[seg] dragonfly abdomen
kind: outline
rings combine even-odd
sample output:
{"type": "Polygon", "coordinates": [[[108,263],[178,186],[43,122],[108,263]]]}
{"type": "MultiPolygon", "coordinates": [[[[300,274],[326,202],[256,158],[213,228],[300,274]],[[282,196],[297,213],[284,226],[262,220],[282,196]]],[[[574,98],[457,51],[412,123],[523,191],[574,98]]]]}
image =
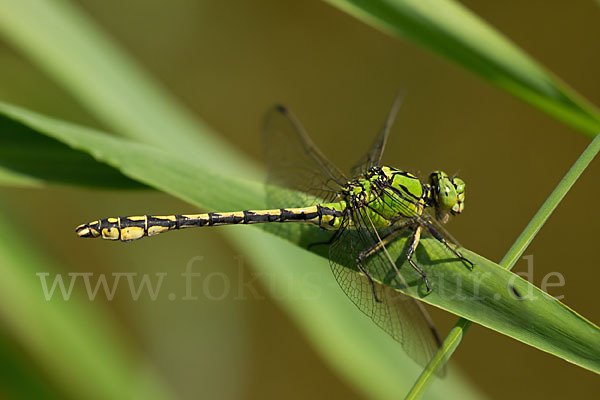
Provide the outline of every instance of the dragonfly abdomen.
{"type": "Polygon", "coordinates": [[[333,229],[337,228],[337,222],[341,216],[340,212],[332,208],[320,205],[310,207],[273,209],[269,210],[250,210],[230,212],[216,212],[199,214],[155,216],[151,215],[103,218],[77,227],[76,232],[79,237],[101,237],[108,240],[130,241],[139,239],[146,236],[153,236],[171,230],[195,227],[241,224],[248,224],[278,222],[294,222],[311,223],[333,229]]]}

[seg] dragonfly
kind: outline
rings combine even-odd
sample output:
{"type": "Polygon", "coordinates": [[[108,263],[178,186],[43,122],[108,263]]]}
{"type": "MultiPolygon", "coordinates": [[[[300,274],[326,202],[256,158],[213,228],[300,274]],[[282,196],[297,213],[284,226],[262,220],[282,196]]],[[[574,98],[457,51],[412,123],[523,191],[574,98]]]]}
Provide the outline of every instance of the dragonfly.
{"type": "Polygon", "coordinates": [[[428,294],[432,289],[427,275],[415,260],[415,253],[423,233],[429,234],[469,268],[473,269],[473,263],[463,256],[446,238],[441,227],[451,216],[463,213],[466,187],[464,180],[440,171],[433,171],[424,183],[412,173],[381,164],[383,152],[393,123],[401,103],[400,94],[395,100],[371,148],[351,170],[353,178],[348,178],[317,148],[295,116],[284,106],[276,105],[266,114],[263,135],[269,169],[268,181],[275,187],[284,187],[290,191],[269,191],[269,202],[285,208],[192,214],[146,215],[104,218],[80,225],[75,230],[79,237],[104,239],[127,242],[173,230],[237,224],[299,223],[313,225],[333,233],[328,241],[310,245],[328,245],[331,270],[340,287],[356,306],[403,346],[406,353],[419,364],[426,365],[441,344],[440,337],[430,316],[420,301],[395,289],[412,290],[387,248],[408,231],[407,247],[403,256],[422,280],[428,294]]]}

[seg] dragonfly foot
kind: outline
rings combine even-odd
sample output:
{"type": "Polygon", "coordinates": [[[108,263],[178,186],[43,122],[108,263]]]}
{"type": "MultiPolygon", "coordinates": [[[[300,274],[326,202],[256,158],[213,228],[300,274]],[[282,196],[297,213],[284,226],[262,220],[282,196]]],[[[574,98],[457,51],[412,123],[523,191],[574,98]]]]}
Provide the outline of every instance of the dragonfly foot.
{"type": "Polygon", "coordinates": [[[374,298],[376,303],[381,303],[384,301],[380,299],[379,299],[375,291],[374,285],[372,288],[373,292],[373,296],[374,298]]]}
{"type": "Polygon", "coordinates": [[[432,292],[432,290],[429,284],[429,282],[426,276],[423,276],[423,280],[426,288],[426,295],[432,292]]]}
{"type": "Polygon", "coordinates": [[[475,264],[462,255],[458,250],[456,250],[456,254],[461,261],[472,271],[474,267],[475,264]]]}
{"type": "Polygon", "coordinates": [[[408,259],[409,263],[421,276],[426,287],[426,294],[427,294],[431,293],[432,289],[431,288],[426,274],[412,259],[412,253],[410,253],[408,259]]]}

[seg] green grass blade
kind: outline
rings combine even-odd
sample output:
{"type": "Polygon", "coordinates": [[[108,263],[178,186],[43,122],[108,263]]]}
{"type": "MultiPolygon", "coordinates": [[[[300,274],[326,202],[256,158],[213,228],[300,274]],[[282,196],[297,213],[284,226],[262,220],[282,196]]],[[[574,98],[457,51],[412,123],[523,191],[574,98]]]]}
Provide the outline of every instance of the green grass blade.
{"type": "MultiPolygon", "coordinates": [[[[424,238],[416,254],[418,262],[428,275],[434,291],[424,296],[421,279],[403,263],[398,266],[405,272],[411,288],[411,295],[418,293],[421,300],[509,336],[587,369],[600,373],[600,329],[555,299],[498,265],[464,249],[466,256],[477,265],[471,272],[431,238],[424,238]],[[525,297],[518,301],[509,288],[513,287],[525,297]]],[[[231,210],[262,207],[262,184],[232,176],[217,175],[166,151],[108,136],[93,130],[51,119],[11,106],[1,105],[0,112],[44,134],[65,142],[74,148],[93,153],[94,157],[119,169],[127,176],[183,199],[200,207],[216,210],[231,210]]],[[[297,224],[274,224],[272,232],[298,245],[304,245],[324,239],[322,230],[297,224]]],[[[402,255],[406,242],[400,239],[388,248],[391,254],[402,255]]],[[[281,274],[290,273],[286,268],[307,268],[291,264],[277,265],[281,274]]],[[[324,293],[330,290],[320,282],[310,282],[324,293]]]]}
{"type": "Polygon", "coordinates": [[[423,370],[407,394],[404,400],[415,400],[422,397],[433,383],[437,377],[437,373],[447,362],[460,343],[466,332],[472,324],[472,322],[461,317],[445,338],[441,346],[429,363],[423,370]]]}
{"type": "Polygon", "coordinates": [[[365,23],[394,36],[400,36],[450,60],[481,77],[492,84],[501,88],[568,125],[590,136],[594,136],[600,129],[600,114],[597,108],[590,103],[559,79],[538,64],[526,54],[492,27],[460,4],[450,0],[325,0],[329,3],[352,15],[365,23]]]}
{"type": "Polygon", "coordinates": [[[124,176],[116,169],[105,164],[99,163],[86,152],[76,151],[59,141],[50,137],[41,135],[28,127],[9,119],[1,119],[0,124],[0,173],[0,182],[8,185],[31,186],[39,186],[41,182],[74,185],[112,189],[134,189],[145,188],[145,186],[124,176]]]}
{"type": "MultiPolygon", "coordinates": [[[[544,224],[589,164],[600,151],[600,134],[598,134],[581,155],[536,213],[500,262],[499,265],[509,270],[512,268],[544,224]]],[[[405,399],[417,399],[423,396],[428,387],[434,380],[437,372],[450,358],[460,343],[472,323],[465,319],[460,319],[455,325],[446,338],[443,344],[429,364],[423,371],[407,395],[405,399]]]]}

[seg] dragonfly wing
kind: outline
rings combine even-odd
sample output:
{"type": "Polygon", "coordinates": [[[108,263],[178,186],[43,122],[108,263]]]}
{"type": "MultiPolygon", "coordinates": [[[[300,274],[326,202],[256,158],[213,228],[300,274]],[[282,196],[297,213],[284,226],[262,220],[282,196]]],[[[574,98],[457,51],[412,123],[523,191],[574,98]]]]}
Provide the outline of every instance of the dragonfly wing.
{"type": "Polygon", "coordinates": [[[341,171],[323,155],[321,151],[316,147],[294,115],[284,106],[276,105],[266,114],[263,132],[264,145],[268,167],[268,183],[293,190],[286,194],[279,190],[268,190],[269,204],[278,207],[305,206],[335,199],[342,185],[346,183],[347,179],[341,171]]]}
{"type": "Polygon", "coordinates": [[[398,275],[396,266],[383,251],[378,251],[362,263],[363,267],[375,281],[372,285],[368,278],[357,267],[353,270],[347,266],[356,266],[356,260],[361,252],[372,247],[382,236],[392,231],[381,230],[375,234],[363,210],[349,210],[343,229],[330,248],[329,256],[331,268],[338,283],[345,293],[363,313],[367,315],[379,326],[401,344],[408,355],[421,366],[425,366],[433,356],[441,343],[436,329],[424,306],[413,298],[393,289],[393,287],[408,287],[403,278],[398,275]],[[348,228],[351,218],[357,226],[356,230],[348,228]]]}
{"type": "Polygon", "coordinates": [[[369,152],[362,157],[356,165],[351,169],[351,174],[354,178],[366,172],[371,168],[380,164],[390,130],[392,126],[403,99],[403,93],[401,90],[397,95],[387,115],[384,125],[373,143],[369,152]]]}

